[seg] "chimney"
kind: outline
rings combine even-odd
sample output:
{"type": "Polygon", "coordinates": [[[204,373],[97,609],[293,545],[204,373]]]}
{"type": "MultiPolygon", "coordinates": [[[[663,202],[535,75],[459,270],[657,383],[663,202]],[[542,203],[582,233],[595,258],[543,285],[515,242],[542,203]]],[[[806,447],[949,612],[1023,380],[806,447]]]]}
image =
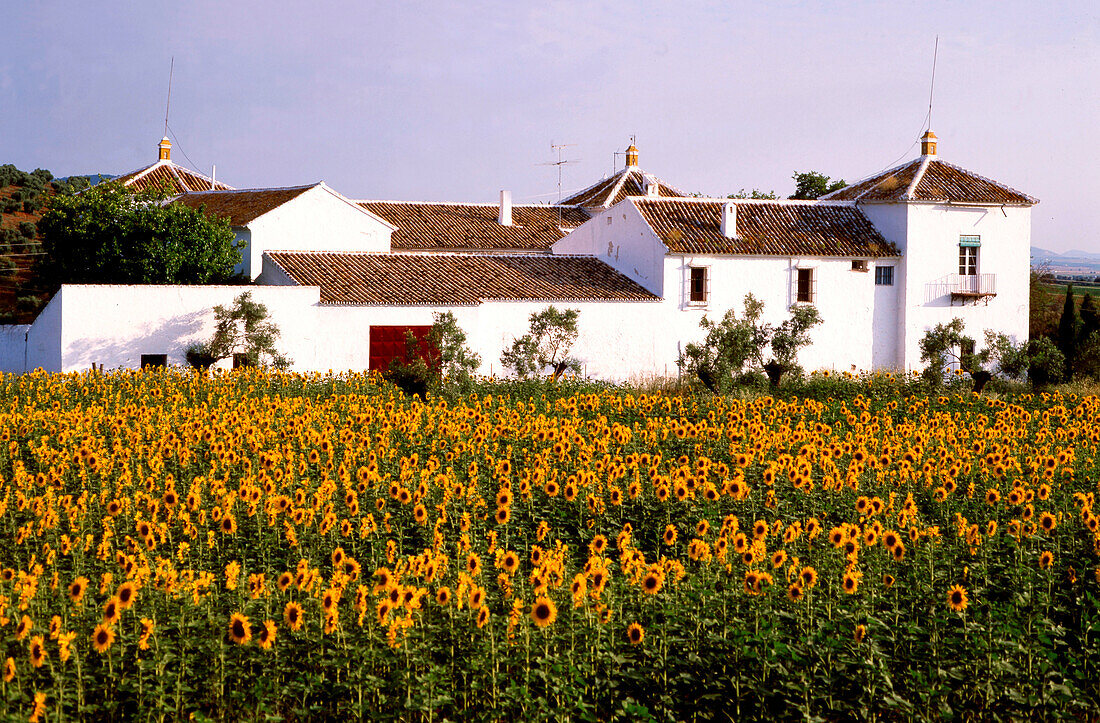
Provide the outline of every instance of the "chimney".
{"type": "Polygon", "coordinates": [[[922,156],[937,156],[937,137],[929,128],[921,139],[921,152],[922,156]]]}
{"type": "Polygon", "coordinates": [[[498,223],[503,226],[512,226],[512,207],[510,191],[505,190],[501,190],[498,215],[498,223]]]}
{"type": "Polygon", "coordinates": [[[649,174],[643,174],[643,192],[646,198],[655,198],[659,197],[659,185],[656,177],[649,174]]]}
{"type": "Polygon", "coordinates": [[[626,165],[629,167],[638,167],[638,150],[633,143],[626,149],[625,155],[626,159],[626,165]]]}
{"type": "Polygon", "coordinates": [[[171,143],[168,137],[166,136],[162,138],[159,144],[159,160],[170,160],[171,147],[171,143]]]}
{"type": "Polygon", "coordinates": [[[737,220],[737,205],[731,201],[723,202],[721,210],[721,232],[724,237],[731,239],[736,238],[737,234],[736,222],[737,220]]]}

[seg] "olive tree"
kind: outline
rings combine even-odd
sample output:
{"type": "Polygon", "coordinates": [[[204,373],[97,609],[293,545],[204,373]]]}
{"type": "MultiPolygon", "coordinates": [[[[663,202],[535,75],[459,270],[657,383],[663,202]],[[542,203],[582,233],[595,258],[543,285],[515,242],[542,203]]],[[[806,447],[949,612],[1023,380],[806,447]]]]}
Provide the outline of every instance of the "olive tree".
{"type": "Polygon", "coordinates": [[[539,374],[548,368],[554,381],[567,371],[580,371],[580,361],[568,355],[579,334],[577,323],[580,311],[576,309],[559,310],[551,305],[541,312],[532,313],[529,318],[530,325],[528,333],[514,340],[511,346],[502,351],[501,363],[522,378],[539,374]]]}

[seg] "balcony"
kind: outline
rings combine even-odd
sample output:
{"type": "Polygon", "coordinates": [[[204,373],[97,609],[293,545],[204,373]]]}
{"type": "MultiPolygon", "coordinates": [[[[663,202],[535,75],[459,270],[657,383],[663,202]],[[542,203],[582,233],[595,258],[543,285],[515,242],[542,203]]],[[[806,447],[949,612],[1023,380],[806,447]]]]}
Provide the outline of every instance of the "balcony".
{"type": "Polygon", "coordinates": [[[996,295],[996,274],[963,275],[954,274],[948,277],[949,292],[953,303],[957,300],[964,304],[970,301],[986,300],[996,295]]]}

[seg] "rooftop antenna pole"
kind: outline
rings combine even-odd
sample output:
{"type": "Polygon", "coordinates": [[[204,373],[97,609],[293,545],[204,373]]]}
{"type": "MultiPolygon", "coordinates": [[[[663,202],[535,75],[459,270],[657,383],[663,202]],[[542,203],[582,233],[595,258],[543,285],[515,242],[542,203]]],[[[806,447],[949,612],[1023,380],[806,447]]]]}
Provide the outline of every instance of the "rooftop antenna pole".
{"type": "Polygon", "coordinates": [[[165,124],[164,137],[168,137],[168,121],[170,104],[170,100],[172,81],[174,73],[174,57],[172,55],[170,69],[170,77],[168,89],[168,94],[166,103],[165,124]]]}
{"type": "Polygon", "coordinates": [[[933,97],[935,75],[938,53],[938,34],[935,39],[934,54],[932,73],[930,87],[929,105],[928,112],[927,126],[926,130],[930,130],[932,117],[933,97]]]}
{"type": "Polygon", "coordinates": [[[576,162],[571,160],[565,160],[563,156],[563,149],[577,145],[572,143],[560,144],[551,143],[552,152],[556,152],[558,160],[555,162],[540,164],[538,165],[548,165],[557,166],[558,176],[558,198],[557,202],[558,220],[559,228],[561,224],[562,181],[562,167],[576,162]]]}

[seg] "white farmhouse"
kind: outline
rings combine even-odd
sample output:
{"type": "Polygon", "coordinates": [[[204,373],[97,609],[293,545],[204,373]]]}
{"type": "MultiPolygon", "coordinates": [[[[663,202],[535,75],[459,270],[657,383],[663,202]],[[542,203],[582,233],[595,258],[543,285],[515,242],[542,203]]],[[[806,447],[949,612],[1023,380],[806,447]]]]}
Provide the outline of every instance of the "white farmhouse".
{"type": "MultiPolygon", "coordinates": [[[[175,200],[228,218],[244,248],[240,271],[253,281],[253,295],[268,306],[282,333],[280,346],[299,370],[381,369],[402,350],[406,330],[422,333],[437,311],[452,311],[483,361],[482,373],[500,373],[500,351],[526,330],[528,315],[551,305],[580,309],[580,337],[574,351],[589,376],[616,380],[675,375],[682,345],[699,338],[701,316],[719,317],[750,293],[765,303],[766,321],[779,322],[797,304],[815,304],[824,320],[799,358],[805,368],[906,370],[920,367],[918,340],[932,325],[960,316],[977,339],[985,328],[1002,331],[1022,342],[1027,332],[1031,197],[937,159],[935,135],[925,134],[920,158],[815,201],[767,201],[690,198],[640,169],[637,148],[629,147],[624,169],[556,205],[513,205],[507,191],[497,204],[379,201],[350,201],[322,183],[285,189],[190,188],[175,200]]],[[[64,286],[31,326],[0,328],[0,366],[9,371],[134,367],[146,363],[181,364],[186,346],[211,336],[214,304],[228,304],[243,287],[74,286],[64,286]]]]}

